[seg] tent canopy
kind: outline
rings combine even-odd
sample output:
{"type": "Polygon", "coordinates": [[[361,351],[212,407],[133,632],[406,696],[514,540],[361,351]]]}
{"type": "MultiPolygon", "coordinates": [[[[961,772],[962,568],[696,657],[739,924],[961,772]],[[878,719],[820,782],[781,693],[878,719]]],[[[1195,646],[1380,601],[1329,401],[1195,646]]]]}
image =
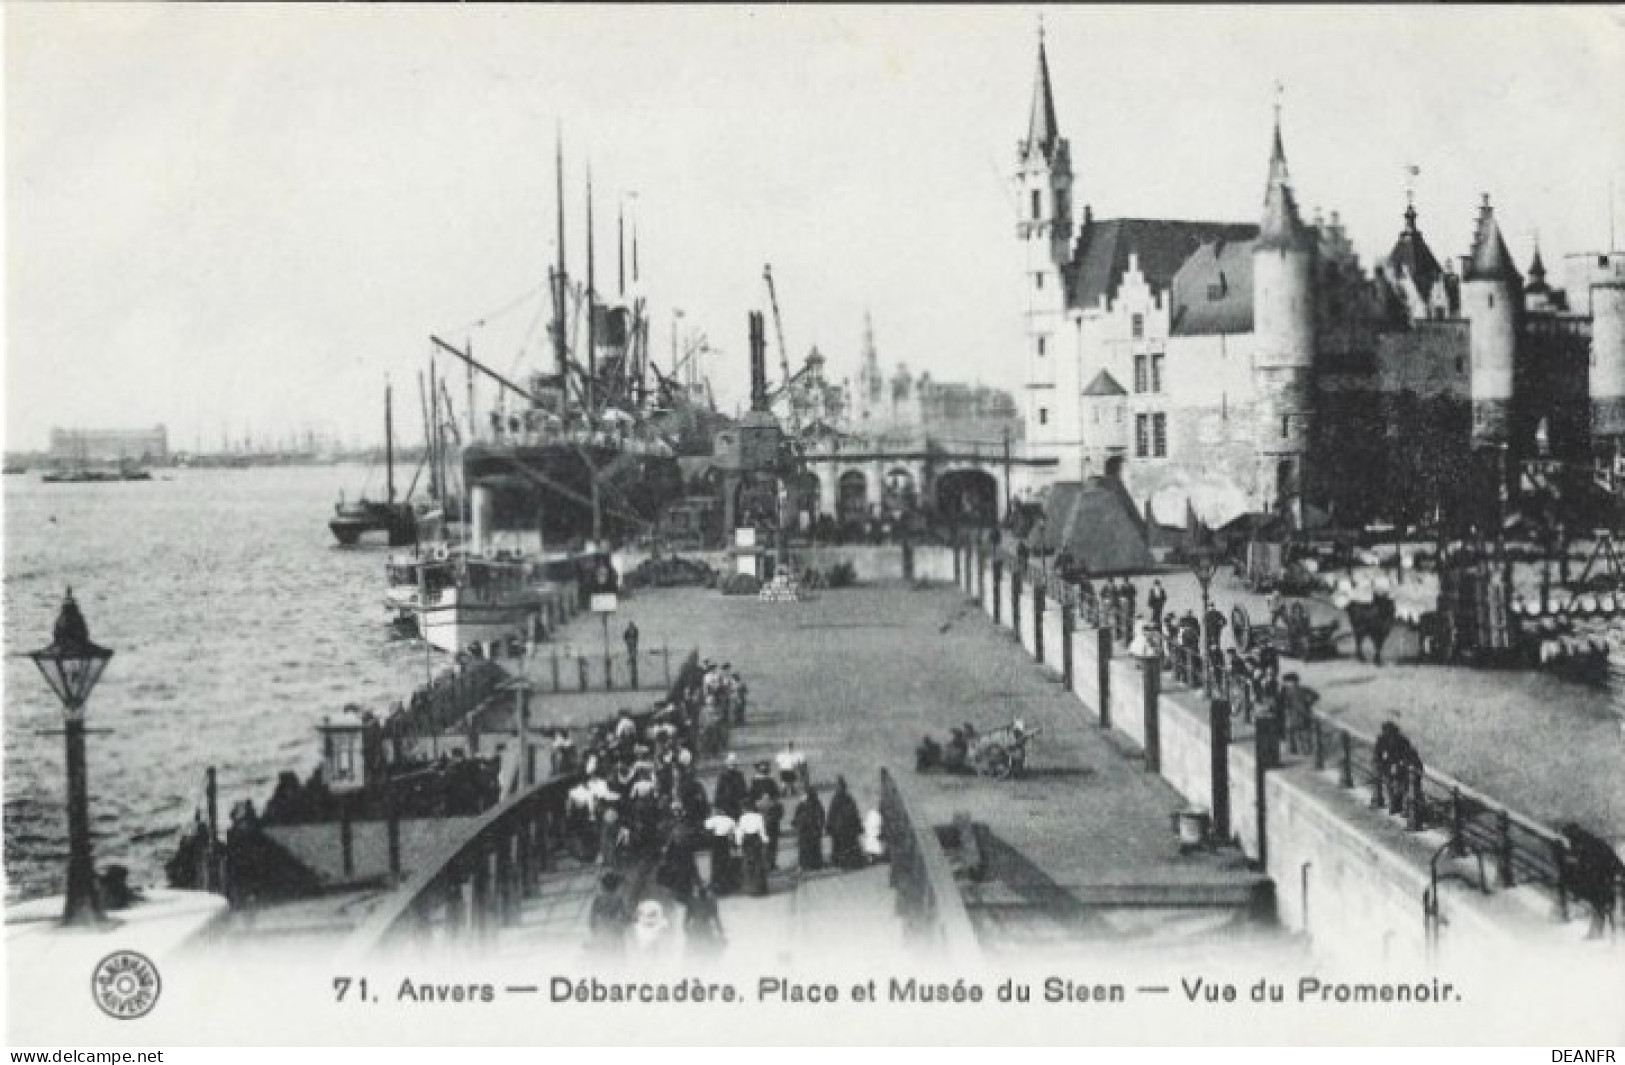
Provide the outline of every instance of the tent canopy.
{"type": "Polygon", "coordinates": [[[1065,548],[1095,576],[1143,573],[1157,568],[1147,544],[1147,529],[1132,500],[1116,478],[1095,477],[1086,482],[1060,482],[1051,486],[1044,501],[1045,519],[1035,532],[1030,545],[1042,552],[1056,552],[1065,548]]]}

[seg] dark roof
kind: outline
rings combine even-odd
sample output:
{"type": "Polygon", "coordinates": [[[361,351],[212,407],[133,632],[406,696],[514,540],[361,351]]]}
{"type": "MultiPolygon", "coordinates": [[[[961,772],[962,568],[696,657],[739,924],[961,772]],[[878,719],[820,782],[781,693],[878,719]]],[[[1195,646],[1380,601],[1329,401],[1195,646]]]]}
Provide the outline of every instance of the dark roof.
{"type": "Polygon", "coordinates": [[[1175,335],[1202,335],[1248,333],[1253,330],[1253,255],[1257,240],[1222,240],[1205,243],[1190,256],[1174,276],[1171,286],[1171,332],[1175,335]]]}
{"type": "Polygon", "coordinates": [[[1408,206],[1405,214],[1406,224],[1388,258],[1388,266],[1396,281],[1402,272],[1410,276],[1423,299],[1429,299],[1435,284],[1442,275],[1443,270],[1416,225],[1417,214],[1413,206],[1408,206]]]}
{"type": "Polygon", "coordinates": [[[1059,129],[1054,106],[1047,60],[1043,42],[1040,37],[1038,52],[1038,59],[1028,133],[1024,148],[1025,153],[1039,151],[1046,159],[1052,155],[1059,139],[1059,129]]]}
{"type": "Polygon", "coordinates": [[[1057,550],[1064,546],[1096,576],[1150,572],[1155,569],[1155,562],[1147,547],[1145,526],[1120,482],[1111,478],[1097,477],[1085,482],[1059,482],[1050,487],[1044,503],[1045,522],[1038,540],[1041,548],[1057,550]]]}
{"type": "Polygon", "coordinates": [[[1131,255],[1136,256],[1141,271],[1154,292],[1167,292],[1177,271],[1196,250],[1208,242],[1250,240],[1258,235],[1258,226],[1240,223],[1147,219],[1120,219],[1085,222],[1074,246],[1071,306],[1088,308],[1097,304],[1102,296],[1114,299],[1131,255]]]}
{"type": "Polygon", "coordinates": [[[1084,390],[1081,395],[1093,397],[1118,396],[1124,396],[1128,393],[1118,381],[1107,370],[1101,370],[1084,390]]]}
{"type": "Polygon", "coordinates": [[[1291,187],[1278,120],[1275,127],[1262,221],[1259,232],[1261,248],[1289,250],[1308,250],[1311,246],[1311,238],[1300,217],[1291,187]]]}
{"type": "Polygon", "coordinates": [[[1481,206],[1473,246],[1464,280],[1502,280],[1516,282],[1521,281],[1494,217],[1487,194],[1481,206]]]}

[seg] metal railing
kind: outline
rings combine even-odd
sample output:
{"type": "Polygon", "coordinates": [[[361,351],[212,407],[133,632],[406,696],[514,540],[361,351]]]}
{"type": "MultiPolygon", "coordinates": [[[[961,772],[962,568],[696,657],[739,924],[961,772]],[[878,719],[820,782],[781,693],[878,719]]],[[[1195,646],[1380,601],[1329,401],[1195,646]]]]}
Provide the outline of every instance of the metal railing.
{"type": "Polygon", "coordinates": [[[561,652],[555,647],[544,655],[540,648],[527,660],[527,672],[535,675],[535,682],[539,690],[560,694],[572,692],[627,690],[667,690],[673,682],[671,649],[663,646],[639,651],[635,657],[624,651],[605,654],[561,652]]]}
{"type": "Polygon", "coordinates": [[[880,808],[883,836],[890,859],[890,882],[897,895],[897,907],[904,924],[905,939],[910,945],[938,954],[948,962],[971,962],[979,956],[980,950],[974,929],[935,830],[928,824],[921,824],[902,789],[887,769],[880,769],[880,808]]]}
{"type": "Polygon", "coordinates": [[[408,943],[423,946],[478,942],[517,922],[523,900],[537,892],[543,874],[551,869],[562,840],[567,795],[581,777],[575,774],[541,783],[486,812],[456,838],[449,841],[355,930],[341,952],[356,959],[408,943]]]}

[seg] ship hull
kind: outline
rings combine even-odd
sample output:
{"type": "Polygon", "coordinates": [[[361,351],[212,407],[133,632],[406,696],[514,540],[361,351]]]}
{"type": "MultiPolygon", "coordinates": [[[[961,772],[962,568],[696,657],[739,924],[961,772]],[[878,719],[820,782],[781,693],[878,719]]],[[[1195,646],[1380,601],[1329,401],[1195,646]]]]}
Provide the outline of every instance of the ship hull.
{"type": "Polygon", "coordinates": [[[463,451],[465,483],[491,490],[493,530],[539,533],[546,544],[566,544],[598,538],[620,540],[646,533],[664,508],[681,496],[682,480],[678,461],[673,455],[634,451],[612,443],[580,446],[552,443],[535,445],[470,445],[463,451]],[[593,490],[595,478],[598,483],[598,527],[595,534],[593,490]]]}
{"type": "Polygon", "coordinates": [[[408,504],[362,503],[351,506],[341,506],[334,518],[328,522],[330,530],[341,545],[353,546],[369,535],[382,534],[390,547],[408,546],[417,540],[416,517],[408,504]]]}

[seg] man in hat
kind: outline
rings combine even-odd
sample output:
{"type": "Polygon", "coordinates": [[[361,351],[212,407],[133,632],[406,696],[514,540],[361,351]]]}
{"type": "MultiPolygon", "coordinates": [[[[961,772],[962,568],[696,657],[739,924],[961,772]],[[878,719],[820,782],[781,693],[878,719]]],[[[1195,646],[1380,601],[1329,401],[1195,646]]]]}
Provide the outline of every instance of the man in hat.
{"type": "Polygon", "coordinates": [[[748,793],[745,777],[738,767],[737,755],[729,753],[726,758],[724,768],[719,775],[713,794],[713,805],[721,812],[732,818],[737,819],[743,811],[744,804],[748,793]]]}
{"type": "Polygon", "coordinates": [[[767,847],[766,861],[768,870],[775,870],[777,852],[781,831],[783,811],[780,788],[771,775],[771,766],[766,760],[755,763],[755,771],[749,785],[748,797],[750,802],[761,814],[765,822],[767,847]]]}
{"type": "Polygon", "coordinates": [[[1301,684],[1299,676],[1295,671],[1283,674],[1278,700],[1282,722],[1286,731],[1288,750],[1294,754],[1308,754],[1311,750],[1312,709],[1321,697],[1316,691],[1301,684]]]}
{"type": "Polygon", "coordinates": [[[1147,598],[1147,605],[1151,616],[1152,624],[1160,631],[1162,624],[1162,618],[1167,602],[1167,594],[1159,579],[1154,579],[1152,586],[1147,598]]]}

